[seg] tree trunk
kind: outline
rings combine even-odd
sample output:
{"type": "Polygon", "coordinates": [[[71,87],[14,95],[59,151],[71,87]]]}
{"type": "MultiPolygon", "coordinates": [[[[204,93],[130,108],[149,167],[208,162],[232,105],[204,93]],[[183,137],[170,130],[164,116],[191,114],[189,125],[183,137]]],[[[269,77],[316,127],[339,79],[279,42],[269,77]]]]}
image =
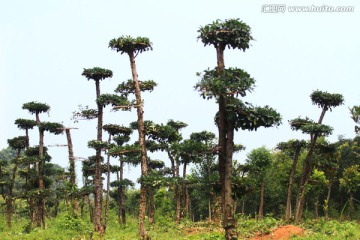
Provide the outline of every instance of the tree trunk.
{"type": "Polygon", "coordinates": [[[288,193],[287,196],[286,215],[286,221],[290,221],[292,217],[291,203],[292,201],[292,193],[294,177],[296,172],[297,165],[300,154],[301,148],[297,149],[296,150],[295,155],[294,157],[292,166],[289,179],[288,193]]]}
{"type": "MultiPolygon", "coordinates": [[[[176,209],[176,223],[179,224],[181,220],[181,188],[179,183],[176,183],[175,189],[175,193],[176,209]]],[[[176,156],[175,165],[176,163],[175,172],[176,178],[179,179],[179,168],[180,163],[176,156]]]]}
{"type": "Polygon", "coordinates": [[[258,218],[261,219],[263,218],[263,214],[264,198],[264,180],[263,178],[261,182],[260,197],[260,204],[259,209],[258,218]]]}
{"type": "Polygon", "coordinates": [[[331,194],[331,190],[333,182],[333,179],[331,179],[328,186],[327,199],[325,201],[324,206],[325,218],[328,219],[329,219],[328,211],[330,198],[331,194]]]}
{"type": "MultiPolygon", "coordinates": [[[[187,184],[184,182],[183,184],[183,188],[182,192],[183,192],[184,203],[183,218],[189,217],[189,196],[187,188],[187,184]]],[[[188,163],[184,162],[183,171],[183,178],[185,181],[186,175],[186,170],[187,164],[188,163]]]]}
{"type": "MultiPolygon", "coordinates": [[[[106,229],[108,221],[108,217],[109,213],[108,214],[109,209],[110,191],[110,156],[108,153],[107,158],[107,183],[106,194],[105,211],[104,228],[104,232],[106,229]]],[[[109,145],[111,142],[111,134],[109,134],[108,143],[109,145]]]]}
{"type": "MultiPolygon", "coordinates": [[[[119,201],[120,213],[121,217],[121,221],[124,226],[126,223],[126,217],[125,206],[124,199],[125,201],[125,196],[124,189],[125,189],[123,185],[121,185],[119,191],[120,189],[119,197],[120,195],[119,201]]],[[[120,181],[124,180],[123,179],[123,166],[124,162],[122,161],[120,161],[120,181]]]]}
{"type": "Polygon", "coordinates": [[[69,166],[70,179],[71,191],[72,191],[70,194],[71,198],[70,199],[72,207],[73,210],[77,213],[79,209],[78,208],[78,202],[73,191],[76,187],[76,177],[75,164],[75,160],[73,151],[73,147],[70,130],[69,128],[65,128],[65,131],[67,139],[68,151],[69,158],[69,162],[70,168],[69,166]]]}
{"type": "MultiPolygon", "coordinates": [[[[132,75],[134,81],[135,87],[136,102],[137,108],[138,122],[139,144],[141,147],[141,176],[146,176],[148,167],[147,164],[147,155],[145,141],[144,127],[143,112],[144,114],[142,103],[140,85],[139,86],[138,76],[136,68],[134,52],[129,52],[130,63],[131,67],[132,75]]],[[[139,211],[139,225],[138,230],[140,239],[146,239],[147,235],[144,224],[146,212],[146,206],[147,190],[145,185],[141,184],[140,202],[139,211]]]]}
{"type": "Polygon", "coordinates": [[[234,141],[233,143],[234,135],[234,123],[231,119],[227,119],[227,130],[226,153],[225,173],[224,180],[224,194],[223,198],[224,206],[225,207],[223,213],[224,214],[223,219],[223,226],[225,230],[225,239],[230,240],[237,239],[236,225],[236,221],[234,215],[234,208],[232,196],[231,175],[232,177],[232,163],[233,151],[234,141]]]}
{"type": "Polygon", "coordinates": [[[355,211],[355,209],[353,201],[353,194],[354,193],[350,192],[349,205],[349,214],[350,220],[352,220],[352,216],[355,211]]]}
{"type": "Polygon", "coordinates": [[[318,196],[315,200],[314,205],[314,209],[315,219],[318,219],[319,215],[318,208],[319,204],[319,200],[318,196]]]}
{"type": "Polygon", "coordinates": [[[298,223],[300,222],[302,218],[302,214],[305,200],[306,186],[311,176],[312,166],[311,158],[314,150],[316,139],[317,138],[315,135],[315,141],[311,145],[308,153],[306,157],[302,172],[297,199],[296,203],[295,216],[295,222],[298,223]]]}
{"type": "Polygon", "coordinates": [[[46,229],[45,208],[45,197],[44,192],[45,188],[44,181],[44,163],[45,165],[44,156],[44,131],[40,129],[39,130],[39,136],[40,134],[39,141],[39,161],[38,165],[39,175],[39,189],[40,195],[38,199],[38,206],[37,223],[37,227],[41,227],[41,223],[43,227],[45,229],[46,229]]]}
{"type": "MultiPolygon", "coordinates": [[[[95,174],[94,178],[95,192],[95,196],[94,203],[95,201],[94,223],[94,228],[95,232],[98,232],[101,236],[104,232],[104,229],[102,223],[102,192],[103,194],[102,182],[101,175],[102,177],[101,164],[101,149],[96,149],[96,153],[95,174]]],[[[98,103],[97,102],[98,114],[97,135],[97,139],[98,141],[102,141],[102,135],[103,113],[103,108],[102,104],[98,103]]],[[[100,95],[100,80],[95,80],[96,88],[96,99],[98,99],[100,95]]]]}

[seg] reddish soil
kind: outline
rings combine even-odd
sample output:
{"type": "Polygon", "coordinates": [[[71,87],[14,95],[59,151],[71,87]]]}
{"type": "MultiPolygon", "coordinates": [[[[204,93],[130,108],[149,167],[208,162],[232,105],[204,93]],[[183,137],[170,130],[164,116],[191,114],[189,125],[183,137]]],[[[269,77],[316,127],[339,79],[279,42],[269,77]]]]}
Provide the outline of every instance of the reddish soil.
{"type": "Polygon", "coordinates": [[[259,235],[253,238],[250,239],[253,240],[271,239],[275,240],[289,240],[291,237],[292,236],[296,235],[301,236],[303,235],[304,231],[302,228],[292,225],[287,225],[285,226],[281,226],[272,231],[270,234],[265,235],[261,236],[259,235]]]}

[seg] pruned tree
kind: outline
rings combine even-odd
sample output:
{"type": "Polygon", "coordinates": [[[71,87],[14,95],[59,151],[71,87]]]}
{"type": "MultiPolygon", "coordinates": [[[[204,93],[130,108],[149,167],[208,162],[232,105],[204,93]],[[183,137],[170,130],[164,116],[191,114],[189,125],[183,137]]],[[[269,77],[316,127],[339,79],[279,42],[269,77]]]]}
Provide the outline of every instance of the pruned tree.
{"type": "Polygon", "coordinates": [[[304,205],[305,200],[306,186],[310,178],[313,164],[312,157],[318,137],[323,136],[327,136],[331,134],[333,129],[330,126],[322,124],[325,114],[329,110],[331,111],[333,108],[342,105],[344,101],[342,94],[335,94],[319,91],[321,90],[315,90],[310,96],[312,103],[322,109],[318,122],[315,122],[307,117],[303,118],[300,117],[289,121],[292,130],[301,131],[306,134],[310,134],[310,141],[309,148],[303,167],[300,181],[299,185],[299,189],[297,197],[295,213],[295,221],[300,222],[302,218],[302,213],[304,205]]]}
{"type": "Polygon", "coordinates": [[[234,130],[242,129],[245,130],[255,130],[259,127],[269,127],[280,124],[281,118],[279,114],[274,110],[267,106],[263,108],[253,106],[236,98],[240,95],[242,97],[253,90],[255,81],[249,74],[242,70],[237,68],[225,68],[224,57],[224,52],[226,47],[245,51],[250,45],[252,39],[250,27],[246,24],[238,19],[228,19],[224,21],[218,20],[199,29],[199,34],[198,38],[206,45],[213,45],[217,53],[217,67],[211,70],[205,70],[203,74],[197,73],[202,79],[194,86],[201,94],[204,99],[208,99],[215,98],[218,104],[218,111],[215,120],[219,132],[218,141],[219,170],[222,193],[222,201],[223,225],[226,239],[237,239],[236,226],[236,221],[233,214],[234,205],[233,207],[231,184],[232,164],[232,159],[234,147],[234,130]]]}
{"type": "MultiPolygon", "coordinates": [[[[118,38],[110,40],[109,45],[111,49],[121,53],[122,54],[126,53],[129,57],[132,75],[133,84],[135,88],[136,104],[138,121],[139,144],[141,147],[141,175],[146,177],[147,171],[147,155],[145,142],[143,108],[143,102],[141,97],[141,93],[140,82],[138,79],[138,75],[136,67],[135,59],[138,54],[147,51],[152,50],[152,44],[148,38],[144,37],[140,37],[134,38],[130,36],[122,36],[118,38]]],[[[144,224],[146,211],[146,197],[147,191],[145,186],[141,185],[141,192],[139,212],[139,236],[141,240],[147,238],[147,235],[144,224]]]]}
{"type": "Polygon", "coordinates": [[[34,102],[29,102],[24,104],[22,108],[28,110],[31,114],[35,114],[36,120],[37,125],[39,130],[39,150],[38,155],[39,157],[37,166],[38,172],[39,189],[40,195],[37,205],[38,206],[36,220],[38,228],[42,225],[44,229],[46,229],[45,210],[45,201],[44,188],[45,190],[44,179],[44,132],[47,131],[56,135],[57,135],[63,132],[63,125],[58,123],[46,122],[40,122],[40,113],[49,112],[50,106],[44,103],[34,102]]]}
{"type": "MultiPolygon", "coordinates": [[[[90,69],[84,69],[82,75],[86,77],[88,81],[89,80],[94,80],[96,88],[96,95],[97,109],[96,116],[98,120],[97,127],[97,141],[102,141],[102,136],[103,114],[103,105],[101,101],[99,101],[100,95],[100,81],[112,77],[112,71],[104,68],[95,67],[90,69]]],[[[97,147],[96,152],[95,174],[94,177],[95,196],[94,225],[94,230],[102,235],[105,231],[104,227],[102,223],[102,194],[103,192],[101,174],[101,149],[97,147]]]]}

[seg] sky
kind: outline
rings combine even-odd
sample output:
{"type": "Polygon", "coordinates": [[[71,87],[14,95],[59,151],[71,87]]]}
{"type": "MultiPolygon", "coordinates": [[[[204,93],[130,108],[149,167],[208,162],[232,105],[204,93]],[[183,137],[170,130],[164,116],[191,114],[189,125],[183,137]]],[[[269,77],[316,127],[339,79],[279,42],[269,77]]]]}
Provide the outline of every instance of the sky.
{"type": "MultiPolygon", "coordinates": [[[[324,123],[334,127],[333,135],[328,138],[333,143],[341,134],[347,138],[354,138],[354,125],[349,113],[349,107],[360,104],[360,97],[358,93],[360,74],[360,33],[357,28],[360,21],[360,4],[356,1],[267,1],[204,0],[190,1],[138,0],[129,1],[109,0],[100,1],[90,0],[34,1],[0,0],[0,95],[2,116],[0,120],[0,149],[7,148],[7,139],[25,134],[13,124],[17,118],[36,119],[21,107],[24,103],[32,101],[47,103],[51,108],[49,114],[41,114],[41,120],[62,123],[67,127],[74,127],[72,134],[75,156],[85,158],[95,153],[86,146],[88,141],[96,138],[96,120],[73,123],[72,112],[77,110],[79,105],[95,108],[95,83],[80,75],[84,68],[100,67],[113,70],[113,77],[101,82],[101,93],[112,93],[118,84],[131,78],[129,58],[107,48],[110,40],[124,35],[148,37],[153,44],[153,51],[138,54],[136,61],[139,80],[155,80],[159,86],[151,93],[143,94],[145,120],[151,120],[157,123],[165,123],[170,119],[186,122],[189,126],[182,131],[185,139],[193,132],[206,130],[218,133],[213,119],[217,109],[215,100],[205,100],[193,89],[198,79],[196,73],[216,66],[216,52],[213,46],[205,46],[197,39],[199,27],[220,19],[238,18],[250,26],[254,38],[249,49],[245,51],[225,49],[225,66],[242,68],[256,80],[256,89],[243,99],[258,106],[270,105],[282,115],[282,125],[276,128],[260,129],[255,132],[240,131],[235,133],[235,142],[247,146],[245,151],[234,155],[234,159],[244,162],[248,153],[253,149],[263,146],[272,149],[280,142],[295,138],[308,139],[306,135],[291,131],[288,121],[299,116],[307,116],[317,121],[321,110],[312,104],[309,95],[315,90],[343,94],[346,103],[325,115],[324,123]],[[324,5],[332,7],[343,6],[353,6],[354,12],[290,12],[289,7],[298,6],[303,7],[324,5]],[[286,5],[284,12],[270,13],[276,4],[286,5]]],[[[136,111],[126,112],[112,112],[108,106],[105,110],[104,124],[109,123],[127,125],[136,119],[136,111]]],[[[53,162],[67,168],[68,162],[66,147],[48,147],[53,162]]],[[[45,134],[45,145],[67,144],[65,134],[56,136],[45,134]]],[[[138,169],[127,168],[126,177],[136,181],[140,173],[138,169]]],[[[31,145],[38,145],[38,133],[34,129],[29,137],[31,145]]],[[[81,163],[77,161],[78,183],[82,184],[80,175],[81,163]]]]}

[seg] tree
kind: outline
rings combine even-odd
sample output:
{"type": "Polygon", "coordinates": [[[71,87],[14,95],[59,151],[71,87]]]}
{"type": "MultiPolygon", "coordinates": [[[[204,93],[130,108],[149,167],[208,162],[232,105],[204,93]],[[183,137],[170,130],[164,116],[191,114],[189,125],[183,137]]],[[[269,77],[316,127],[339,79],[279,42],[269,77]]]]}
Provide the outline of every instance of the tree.
{"type": "Polygon", "coordinates": [[[246,161],[249,166],[250,172],[252,174],[260,181],[260,202],[258,216],[260,219],[263,218],[264,195],[265,183],[264,181],[266,172],[267,172],[268,168],[270,168],[272,161],[272,156],[270,151],[264,147],[260,147],[251,151],[247,156],[247,157],[246,161]]]}
{"type": "MultiPolygon", "coordinates": [[[[146,177],[147,171],[147,155],[145,141],[144,127],[143,108],[143,104],[141,96],[141,90],[136,67],[135,58],[138,54],[147,51],[152,50],[152,44],[148,38],[143,37],[139,37],[135,38],[128,36],[123,36],[116,39],[110,40],[109,45],[111,49],[121,53],[121,54],[126,53],[129,57],[132,74],[132,78],[135,86],[136,103],[138,122],[139,144],[141,148],[141,175],[146,177]]],[[[141,239],[145,239],[147,235],[144,224],[146,211],[146,196],[147,192],[146,187],[141,184],[141,191],[139,213],[139,235],[141,239]]]]}
{"type": "Polygon", "coordinates": [[[21,151],[25,149],[27,144],[27,137],[25,136],[20,136],[12,139],[8,139],[8,143],[9,145],[12,149],[17,150],[17,154],[16,158],[12,160],[13,164],[14,165],[11,173],[11,177],[9,173],[8,189],[8,193],[5,199],[7,207],[7,223],[9,230],[12,226],[12,208],[14,199],[13,194],[15,179],[19,162],[20,161],[21,161],[20,157],[21,151]]]}
{"type": "MultiPolygon", "coordinates": [[[[26,145],[25,149],[28,149],[30,145],[29,142],[29,130],[34,128],[37,124],[37,122],[33,120],[25,119],[16,119],[15,121],[15,125],[17,125],[19,129],[24,130],[25,130],[26,141],[26,145]]],[[[25,194],[29,207],[29,213],[31,224],[32,225],[34,225],[35,221],[35,214],[34,199],[30,197],[27,193],[30,189],[29,188],[29,178],[28,174],[25,174],[25,194]]],[[[28,164],[26,171],[30,173],[31,165],[31,164],[28,164]]]]}
{"type": "Polygon", "coordinates": [[[292,217],[291,203],[292,197],[294,178],[296,171],[297,165],[299,158],[301,152],[307,145],[306,141],[302,140],[291,140],[287,142],[282,142],[277,145],[277,149],[287,152],[289,152],[292,157],[293,161],[289,178],[288,192],[287,196],[286,207],[286,212],[285,217],[286,221],[290,221],[292,217]]]}
{"type": "Polygon", "coordinates": [[[311,175],[313,162],[312,157],[315,147],[317,138],[321,136],[327,136],[332,133],[332,129],[330,126],[322,124],[325,114],[329,110],[331,111],[333,108],[342,105],[344,101],[342,94],[333,94],[317,90],[312,92],[310,96],[312,103],[322,109],[318,122],[315,122],[306,117],[305,119],[300,117],[289,121],[291,126],[291,130],[301,130],[302,132],[310,135],[310,143],[308,152],[306,157],[301,176],[297,198],[296,204],[295,215],[295,221],[300,222],[302,218],[302,213],[305,200],[306,186],[309,180],[311,175]]]}
{"type": "Polygon", "coordinates": [[[222,193],[222,202],[223,224],[226,239],[237,239],[236,226],[236,222],[233,213],[233,207],[231,185],[232,165],[234,131],[239,129],[254,130],[261,126],[268,127],[280,124],[281,119],[280,115],[271,108],[267,106],[263,108],[253,106],[236,98],[238,96],[244,97],[247,92],[251,92],[253,88],[255,81],[249,74],[242,70],[237,68],[231,68],[225,69],[224,58],[224,51],[226,47],[235,49],[239,49],[244,51],[250,47],[249,42],[253,39],[250,27],[238,19],[230,19],[223,21],[218,20],[210,24],[202,27],[198,30],[199,34],[198,38],[206,45],[213,45],[217,53],[217,67],[212,70],[205,70],[201,77],[200,82],[196,84],[195,89],[201,92],[202,97],[207,99],[216,98],[219,107],[215,120],[219,133],[218,140],[219,170],[222,193]]]}
{"type": "Polygon", "coordinates": [[[46,228],[45,213],[45,195],[44,191],[45,187],[44,182],[44,163],[45,165],[44,158],[44,132],[47,131],[56,135],[62,133],[64,128],[62,124],[49,122],[40,122],[39,114],[50,111],[50,106],[44,103],[34,102],[29,102],[24,104],[22,108],[28,110],[31,114],[35,114],[36,118],[36,122],[39,130],[39,148],[38,171],[38,176],[40,196],[38,200],[37,225],[39,227],[42,225],[44,229],[46,228]]]}
{"type": "MultiPolygon", "coordinates": [[[[97,141],[102,141],[102,136],[103,114],[103,105],[98,100],[100,96],[100,81],[112,77],[112,72],[111,70],[95,67],[91,69],[84,69],[82,75],[86,77],[89,81],[91,79],[95,81],[96,90],[97,110],[97,117],[98,121],[97,126],[97,141]]],[[[103,188],[102,190],[101,167],[101,149],[96,149],[95,177],[94,179],[95,191],[95,201],[94,224],[94,228],[96,232],[103,234],[105,230],[102,224],[102,207],[101,205],[103,188]]]]}

